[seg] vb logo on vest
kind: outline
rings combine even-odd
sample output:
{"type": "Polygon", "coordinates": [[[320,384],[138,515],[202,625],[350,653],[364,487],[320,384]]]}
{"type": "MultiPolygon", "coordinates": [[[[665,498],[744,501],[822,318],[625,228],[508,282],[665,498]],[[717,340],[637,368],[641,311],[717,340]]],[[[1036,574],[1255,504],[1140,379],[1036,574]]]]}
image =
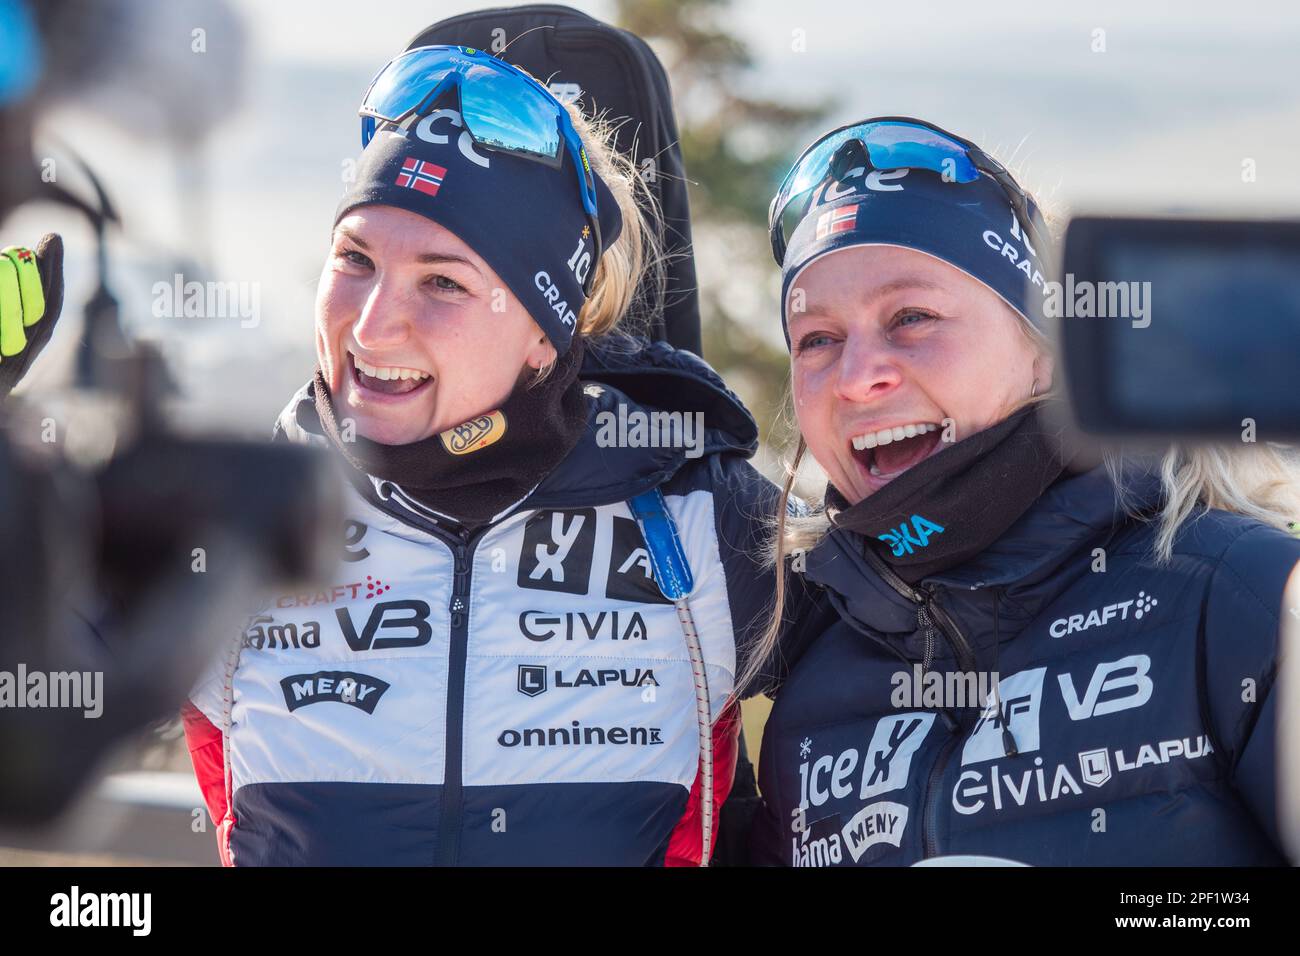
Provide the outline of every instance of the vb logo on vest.
{"type": "Polygon", "coordinates": [[[893,556],[900,557],[906,554],[912,554],[916,549],[928,546],[931,536],[943,533],[946,528],[915,514],[910,518],[910,527],[906,521],[896,528],[878,535],[878,539],[889,545],[893,556]]]}

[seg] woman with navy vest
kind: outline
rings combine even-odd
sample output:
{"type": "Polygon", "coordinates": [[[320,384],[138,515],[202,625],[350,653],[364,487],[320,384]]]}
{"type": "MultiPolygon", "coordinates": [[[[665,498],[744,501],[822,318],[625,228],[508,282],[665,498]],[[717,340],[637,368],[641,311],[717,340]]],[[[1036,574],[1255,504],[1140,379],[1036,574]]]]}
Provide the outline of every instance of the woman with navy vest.
{"type": "Polygon", "coordinates": [[[1300,558],[1300,541],[1285,529],[1300,513],[1300,476],[1293,450],[1265,444],[1228,448],[1171,448],[1159,460],[1078,464],[1048,414],[1057,385],[1044,325],[1049,236],[1034,204],[999,163],[971,143],[925,122],[891,117],[857,123],[822,137],[799,160],[771,207],[773,248],[783,273],[783,309],[800,443],[829,476],[823,507],[787,521],[782,506],[774,552],[816,586],[836,619],[809,642],[777,698],[761,744],[760,785],[766,803],[752,832],[758,862],[794,865],[904,865],[935,856],[977,855],[1037,865],[1245,865],[1284,863],[1280,834],[1298,811],[1278,803],[1276,745],[1283,704],[1275,687],[1284,589],[1300,558]]]}
{"type": "Polygon", "coordinates": [[[758,444],[754,420],[708,366],[691,354],[621,334],[634,292],[658,255],[635,193],[644,186],[604,132],[525,74],[484,53],[459,47],[421,47],[403,54],[381,72],[362,105],[369,141],[336,215],[315,309],[318,369],[280,417],[277,439],[318,444],[341,456],[351,485],[338,579],[267,598],[242,639],[194,692],[185,716],[190,748],[226,864],[700,865],[708,860],[737,759],[736,679],[749,638],[761,631],[772,592],[771,573],[756,557],[778,491],[746,462],[758,444]]]}

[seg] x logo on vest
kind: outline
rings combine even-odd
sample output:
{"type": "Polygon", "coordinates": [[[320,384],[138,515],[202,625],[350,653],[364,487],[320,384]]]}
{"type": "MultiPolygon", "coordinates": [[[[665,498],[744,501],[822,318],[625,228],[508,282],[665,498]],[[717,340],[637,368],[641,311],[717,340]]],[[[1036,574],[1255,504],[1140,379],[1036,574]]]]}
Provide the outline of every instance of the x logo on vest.
{"type": "Polygon", "coordinates": [[[587,508],[568,511],[541,511],[529,518],[525,525],[517,581],[519,587],[532,590],[542,590],[576,594],[587,594],[597,525],[595,508],[587,508]]]}

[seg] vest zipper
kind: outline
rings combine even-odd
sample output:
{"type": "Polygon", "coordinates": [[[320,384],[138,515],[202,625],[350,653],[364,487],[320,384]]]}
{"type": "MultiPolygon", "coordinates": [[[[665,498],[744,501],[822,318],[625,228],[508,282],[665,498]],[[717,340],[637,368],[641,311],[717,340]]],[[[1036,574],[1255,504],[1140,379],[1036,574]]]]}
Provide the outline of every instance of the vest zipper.
{"type": "Polygon", "coordinates": [[[444,779],[437,856],[437,865],[456,866],[462,821],[464,709],[470,590],[472,581],[471,560],[478,542],[492,526],[488,525],[470,536],[460,531],[452,547],[454,562],[453,587],[448,609],[450,614],[444,779]]]}
{"type": "MultiPolygon", "coordinates": [[[[976,659],[972,648],[956,623],[938,601],[939,586],[925,585],[915,588],[905,582],[868,547],[863,550],[865,558],[881,578],[903,596],[917,604],[917,621],[925,638],[922,667],[927,672],[934,656],[934,629],[938,629],[954,652],[959,670],[974,671],[976,659]]],[[[940,784],[948,762],[960,738],[960,724],[955,729],[950,721],[945,721],[953,732],[942,748],[928,775],[923,800],[922,834],[924,856],[929,857],[940,855],[937,825],[941,793],[940,784]]]]}

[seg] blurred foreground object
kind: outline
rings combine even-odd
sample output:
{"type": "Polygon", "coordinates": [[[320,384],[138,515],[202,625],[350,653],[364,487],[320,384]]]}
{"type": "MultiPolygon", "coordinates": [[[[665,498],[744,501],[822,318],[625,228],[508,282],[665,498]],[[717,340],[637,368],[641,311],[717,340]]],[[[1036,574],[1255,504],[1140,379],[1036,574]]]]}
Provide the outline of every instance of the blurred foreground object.
{"type": "Polygon", "coordinates": [[[48,343],[61,313],[63,298],[63,242],[59,235],[51,233],[43,237],[34,250],[13,246],[4,249],[0,256],[0,402],[4,401],[48,343]]]}
{"type": "MultiPolygon", "coordinates": [[[[94,203],[40,177],[31,153],[32,121],[54,93],[77,96],[128,71],[145,70],[132,56],[149,54],[150,43],[131,34],[142,18],[185,16],[191,1],[161,6],[133,0],[0,0],[0,222],[17,205],[37,197],[54,198],[84,212],[96,228],[100,280],[88,312],[77,382],[99,414],[93,439],[102,456],[77,457],[68,440],[68,423],[13,399],[0,404],[0,767],[0,828],[41,824],[55,819],[118,746],[151,722],[172,716],[218,645],[233,643],[264,590],[323,575],[343,522],[338,479],[319,453],[300,447],[180,437],[169,428],[161,409],[170,383],[158,352],[125,339],[107,283],[105,226],[118,220],[101,185],[89,170],[94,203]]],[[[3,398],[36,358],[62,309],[62,242],[48,235],[33,253],[17,252],[7,293],[0,273],[0,377],[3,398]],[[33,288],[31,265],[41,279],[33,288]]],[[[155,118],[168,135],[187,142],[214,117],[163,69],[155,91],[173,107],[155,118]]],[[[230,75],[209,80],[228,109],[230,75]]],[[[137,127],[144,111],[132,108],[122,121],[137,127]]],[[[225,11],[225,3],[206,3],[205,11],[225,11]]]]}
{"type": "Polygon", "coordinates": [[[1058,321],[1060,355],[1075,419],[1082,430],[1096,436],[1156,440],[1203,439],[1233,442],[1300,439],[1300,222],[1160,218],[1082,217],[1069,222],[1055,296],[1046,298],[1050,317],[1058,321]]]}
{"type": "Polygon", "coordinates": [[[1285,715],[1278,732],[1281,769],[1279,776],[1279,807],[1291,808],[1291,813],[1281,813],[1280,828],[1282,837],[1292,863],[1300,866],[1300,566],[1290,576],[1284,598],[1282,638],[1277,692],[1280,696],[1279,713],[1285,715]]]}

